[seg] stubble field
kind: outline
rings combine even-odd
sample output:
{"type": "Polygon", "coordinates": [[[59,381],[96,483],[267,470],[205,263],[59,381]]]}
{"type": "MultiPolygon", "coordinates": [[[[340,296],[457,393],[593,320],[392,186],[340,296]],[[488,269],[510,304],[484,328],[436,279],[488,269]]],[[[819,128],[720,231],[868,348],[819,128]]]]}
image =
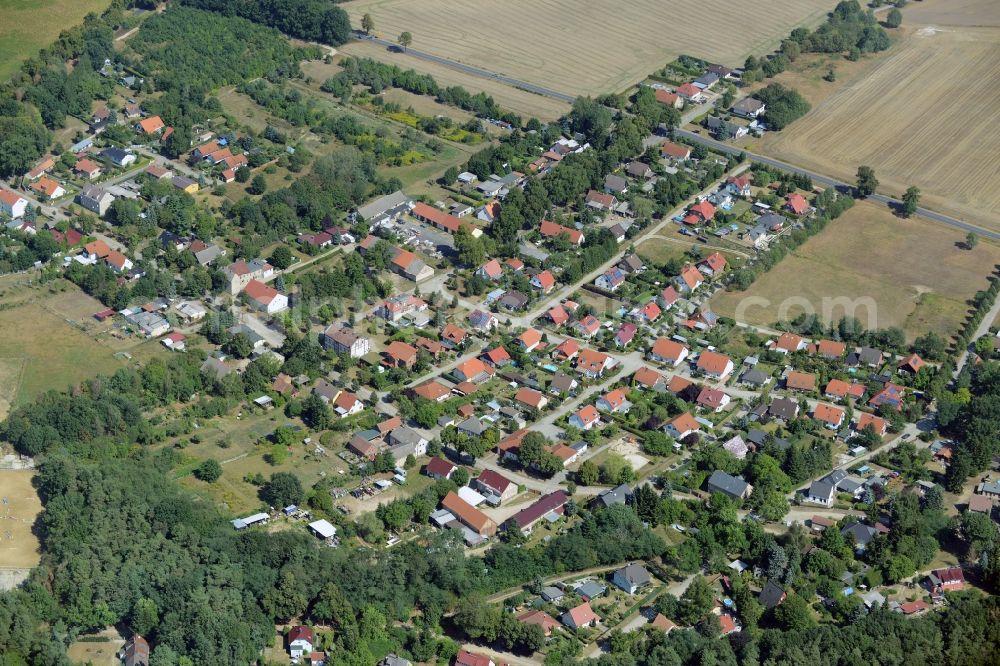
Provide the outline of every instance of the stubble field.
{"type": "Polygon", "coordinates": [[[42,504],[31,482],[34,474],[33,470],[20,470],[0,469],[0,568],[11,568],[20,569],[34,567],[39,562],[38,540],[31,530],[37,515],[42,511],[42,504]]]}
{"type": "MultiPolygon", "coordinates": [[[[866,298],[874,302],[873,321],[866,321],[870,311],[860,306],[854,314],[868,327],[901,326],[910,340],[930,329],[947,337],[954,334],[969,308],[967,301],[987,284],[987,276],[1000,261],[1000,246],[981,241],[972,251],[963,248],[964,235],[943,225],[917,218],[903,220],[896,217],[884,206],[864,202],[856,205],[762,276],[745,292],[722,291],[712,299],[712,306],[718,313],[757,325],[773,325],[779,318],[792,319],[804,310],[802,303],[808,302],[816,313],[822,315],[824,299],[842,299],[862,304],[866,298]]],[[[833,307],[829,318],[834,321],[848,313],[841,307],[833,307]]]]}
{"type": "Polygon", "coordinates": [[[763,151],[786,161],[851,181],[859,164],[872,165],[882,186],[897,195],[911,185],[921,188],[924,204],[989,228],[1000,229],[1000,218],[995,212],[1000,203],[1000,134],[996,130],[996,111],[1000,102],[1000,28],[924,27],[914,30],[905,43],[870,74],[826,99],[812,112],[785,131],[762,142],[763,151]]]}
{"type": "MultiPolygon", "coordinates": [[[[612,0],[511,0],[500,5],[488,0],[465,0],[459,3],[442,0],[355,0],[344,5],[356,26],[366,12],[372,15],[379,36],[393,40],[404,30],[413,34],[412,48],[574,95],[593,95],[624,90],[680,54],[688,54],[732,66],[742,65],[746,55],[769,52],[797,25],[817,23],[836,3],[829,0],[758,0],[751,4],[735,5],[727,0],[633,0],[625,3],[612,0]]],[[[414,61],[414,69],[424,66],[414,61]]]]}

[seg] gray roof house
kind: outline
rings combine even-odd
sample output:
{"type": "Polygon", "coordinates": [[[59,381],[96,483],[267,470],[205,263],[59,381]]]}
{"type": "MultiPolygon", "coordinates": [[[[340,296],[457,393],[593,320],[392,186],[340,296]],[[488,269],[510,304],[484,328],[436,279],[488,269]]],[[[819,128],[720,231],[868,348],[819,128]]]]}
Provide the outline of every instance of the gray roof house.
{"type": "Polygon", "coordinates": [[[642,566],[636,563],[632,563],[614,572],[611,581],[615,586],[629,594],[633,595],[642,588],[647,586],[652,582],[652,578],[648,571],[642,566]]]}
{"type": "Polygon", "coordinates": [[[596,581],[588,581],[576,588],[576,593],[588,602],[596,598],[603,596],[607,591],[607,587],[601,583],[596,581]]]}
{"type": "Polygon", "coordinates": [[[716,470],[709,478],[707,482],[707,489],[709,493],[719,492],[724,494],[733,499],[739,500],[748,497],[752,491],[753,487],[741,478],[726,473],[720,470],[716,470]]]}
{"type": "Polygon", "coordinates": [[[547,586],[542,589],[541,594],[542,599],[548,602],[555,602],[562,598],[564,594],[562,590],[553,586],[547,586]]]}
{"type": "Polygon", "coordinates": [[[769,382],[770,376],[762,371],[754,369],[751,369],[742,374],[739,381],[744,384],[757,387],[763,386],[769,382]]]}
{"type": "Polygon", "coordinates": [[[793,400],[786,398],[775,398],[767,410],[770,417],[785,421],[789,421],[795,418],[798,414],[799,407],[798,403],[793,400]]]}
{"type": "Polygon", "coordinates": [[[615,505],[625,505],[632,494],[632,489],[626,484],[622,484],[618,486],[604,491],[594,498],[594,505],[606,508],[615,505]]]}
{"type": "Polygon", "coordinates": [[[627,190],[627,181],[623,177],[613,174],[609,174],[605,177],[604,186],[605,191],[614,194],[624,194],[627,190]]]}
{"type": "Polygon", "coordinates": [[[843,528],[841,532],[845,537],[849,535],[853,538],[856,544],[856,551],[863,552],[868,544],[874,539],[878,532],[875,528],[858,522],[854,522],[843,528]]]}
{"type": "Polygon", "coordinates": [[[87,210],[103,217],[114,200],[114,196],[106,190],[98,186],[90,185],[83,188],[77,196],[76,201],[78,204],[87,210]]]}
{"type": "Polygon", "coordinates": [[[457,429],[461,432],[468,435],[478,437],[482,435],[488,429],[477,417],[471,417],[456,425],[457,429]]]}
{"type": "Polygon", "coordinates": [[[402,426],[394,429],[390,432],[387,439],[390,446],[389,451],[397,461],[405,460],[409,455],[420,456],[426,453],[429,440],[418,432],[406,426],[402,426]]]}
{"type": "Polygon", "coordinates": [[[765,104],[760,100],[750,97],[746,97],[735,104],[734,104],[731,110],[736,115],[746,118],[756,118],[765,111],[765,104]]]}
{"type": "Polygon", "coordinates": [[[773,608],[781,604],[787,596],[785,592],[773,579],[769,579],[760,593],[758,597],[759,602],[767,609],[773,608]]]}

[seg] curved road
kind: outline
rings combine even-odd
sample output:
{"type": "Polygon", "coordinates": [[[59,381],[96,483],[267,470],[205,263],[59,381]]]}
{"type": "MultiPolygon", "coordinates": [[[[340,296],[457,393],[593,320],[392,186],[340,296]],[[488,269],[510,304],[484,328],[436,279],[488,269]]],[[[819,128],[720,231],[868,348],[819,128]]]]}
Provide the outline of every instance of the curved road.
{"type": "MultiPolygon", "coordinates": [[[[480,68],[410,48],[406,48],[403,52],[416,58],[432,62],[476,76],[501,82],[526,91],[572,104],[575,100],[576,96],[563,93],[525,81],[508,77],[480,68]]],[[[359,38],[393,49],[400,48],[395,42],[372,36],[359,38]]]]}
{"type": "MultiPolygon", "coordinates": [[[[804,174],[810,177],[814,181],[823,185],[836,187],[853,189],[853,185],[834,179],[830,177],[795,166],[788,163],[738,148],[700,135],[690,131],[677,128],[675,131],[677,135],[719,151],[729,154],[737,155],[743,152],[753,161],[772,166],[791,173],[804,174]]],[[[934,211],[921,207],[917,209],[916,214],[931,220],[945,224],[966,232],[971,232],[995,240],[1000,240],[1000,233],[985,229],[934,211]]],[[[888,205],[902,206],[902,202],[892,197],[875,193],[867,199],[888,205]]]]}

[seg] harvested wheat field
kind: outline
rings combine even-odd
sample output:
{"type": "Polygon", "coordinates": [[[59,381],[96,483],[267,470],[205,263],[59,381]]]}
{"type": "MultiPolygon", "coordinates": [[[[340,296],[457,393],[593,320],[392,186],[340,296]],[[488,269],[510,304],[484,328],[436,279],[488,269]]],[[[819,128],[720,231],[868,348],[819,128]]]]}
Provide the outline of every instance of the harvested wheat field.
{"type": "Polygon", "coordinates": [[[1000,246],[983,241],[970,251],[963,246],[964,234],[934,222],[917,218],[899,219],[883,206],[863,201],[852,208],[762,276],[746,292],[721,292],[712,299],[712,306],[718,313],[757,325],[772,325],[780,319],[792,319],[808,307],[823,317],[824,298],[829,305],[826,320],[836,321],[846,314],[843,302],[859,304],[854,314],[868,327],[902,327],[910,340],[930,329],[947,337],[953,335],[969,309],[968,300],[987,285],[987,275],[1000,261],[1000,246]],[[870,312],[865,303],[874,305],[870,312]]]}
{"type": "Polygon", "coordinates": [[[42,504],[32,484],[33,470],[22,470],[0,469],[0,568],[29,568],[35,566],[40,559],[38,539],[31,530],[35,520],[42,509],[42,504]]]}
{"type": "Polygon", "coordinates": [[[912,184],[923,190],[923,204],[990,228],[1000,229],[1000,217],[995,213],[1000,204],[1000,134],[996,128],[997,109],[1000,104],[1000,28],[938,28],[924,27],[915,31],[899,49],[866,77],[831,96],[787,130],[762,142],[763,153],[852,182],[858,164],[872,165],[883,188],[898,195],[912,184]]]}
{"type": "Polygon", "coordinates": [[[831,0],[761,0],[737,5],[727,0],[511,0],[500,5],[486,0],[450,2],[443,0],[355,0],[344,5],[356,26],[366,12],[372,15],[379,37],[393,40],[404,30],[413,34],[412,48],[576,96],[623,91],[682,53],[733,66],[741,65],[749,53],[761,54],[772,50],[795,26],[818,23],[837,3],[831,0]]]}

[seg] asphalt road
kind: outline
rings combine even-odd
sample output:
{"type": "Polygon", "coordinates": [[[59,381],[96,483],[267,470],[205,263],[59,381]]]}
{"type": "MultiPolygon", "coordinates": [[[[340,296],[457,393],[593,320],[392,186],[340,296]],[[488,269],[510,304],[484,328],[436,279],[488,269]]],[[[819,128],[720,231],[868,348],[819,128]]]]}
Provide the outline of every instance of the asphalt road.
{"type": "MultiPolygon", "coordinates": [[[[808,175],[815,182],[825,186],[831,186],[840,189],[846,188],[851,189],[853,185],[769,157],[746,151],[687,130],[675,129],[677,135],[722,152],[735,155],[745,152],[751,160],[775,167],[788,172],[808,175]]],[[[965,232],[969,232],[996,240],[1000,240],[1000,233],[985,229],[920,206],[915,213],[927,219],[948,225],[965,232]]],[[[895,198],[880,194],[875,194],[867,198],[872,201],[892,206],[902,206],[902,202],[895,198]]]]}
{"type": "MultiPolygon", "coordinates": [[[[560,92],[525,81],[509,77],[476,67],[421,51],[408,48],[403,53],[414,57],[432,62],[479,77],[500,82],[526,91],[572,104],[575,100],[576,96],[560,92]]],[[[375,37],[368,37],[367,40],[392,49],[401,49],[395,42],[375,37]]]]}

